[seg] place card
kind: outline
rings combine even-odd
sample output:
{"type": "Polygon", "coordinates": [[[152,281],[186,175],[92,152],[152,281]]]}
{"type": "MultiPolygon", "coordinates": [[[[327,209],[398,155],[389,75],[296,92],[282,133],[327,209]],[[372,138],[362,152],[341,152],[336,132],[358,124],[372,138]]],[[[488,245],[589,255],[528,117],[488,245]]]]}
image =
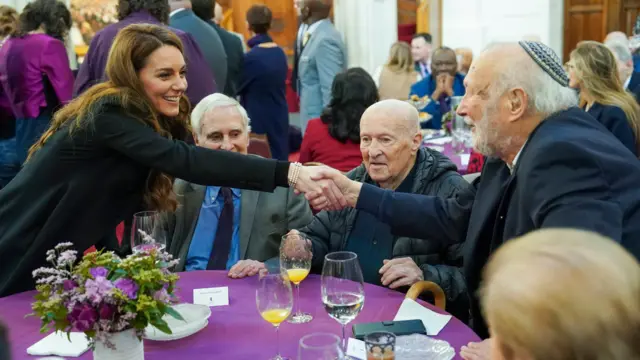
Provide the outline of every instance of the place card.
{"type": "Polygon", "coordinates": [[[411,299],[405,298],[394,319],[394,321],[407,320],[421,320],[423,323],[427,331],[427,335],[432,336],[438,335],[439,332],[445,327],[452,317],[451,315],[445,315],[437,313],[423,306],[411,299]]]}
{"type": "Polygon", "coordinates": [[[229,305],[228,287],[219,287],[215,288],[193,289],[193,304],[203,305],[211,307],[216,306],[225,306],[229,305]]]}
{"type": "Polygon", "coordinates": [[[347,344],[347,348],[346,355],[357,359],[366,360],[367,356],[365,342],[354,338],[349,338],[347,344]]]}
{"type": "Polygon", "coordinates": [[[461,165],[462,164],[464,166],[468,166],[468,164],[470,160],[470,154],[460,154],[461,165]]]}

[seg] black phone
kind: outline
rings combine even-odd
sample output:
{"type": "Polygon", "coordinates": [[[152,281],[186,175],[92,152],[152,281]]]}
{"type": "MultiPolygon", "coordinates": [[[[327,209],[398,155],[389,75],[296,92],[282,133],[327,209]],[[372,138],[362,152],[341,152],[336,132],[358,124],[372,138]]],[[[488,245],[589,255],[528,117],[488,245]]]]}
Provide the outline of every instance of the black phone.
{"type": "Polygon", "coordinates": [[[401,321],[388,321],[369,323],[354,324],[352,328],[354,337],[359,340],[363,340],[366,334],[382,331],[393,333],[397,336],[416,334],[427,334],[425,326],[421,320],[405,320],[401,321]]]}

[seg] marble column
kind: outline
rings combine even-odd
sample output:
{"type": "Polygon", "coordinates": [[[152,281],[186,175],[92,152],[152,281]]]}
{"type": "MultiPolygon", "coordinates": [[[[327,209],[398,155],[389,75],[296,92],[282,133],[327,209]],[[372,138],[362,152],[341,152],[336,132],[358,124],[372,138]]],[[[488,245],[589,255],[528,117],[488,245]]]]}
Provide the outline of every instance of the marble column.
{"type": "Polygon", "coordinates": [[[334,20],[336,27],[341,33],[347,47],[349,67],[361,67],[371,73],[379,66],[386,62],[391,45],[397,41],[397,0],[334,0],[334,20]]]}

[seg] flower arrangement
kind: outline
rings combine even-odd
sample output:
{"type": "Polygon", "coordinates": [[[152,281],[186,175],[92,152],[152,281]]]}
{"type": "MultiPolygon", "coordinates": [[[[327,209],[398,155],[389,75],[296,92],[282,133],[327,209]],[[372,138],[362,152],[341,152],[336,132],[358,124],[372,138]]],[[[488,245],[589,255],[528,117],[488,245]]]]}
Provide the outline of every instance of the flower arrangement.
{"type": "Polygon", "coordinates": [[[171,308],[176,302],[174,291],[178,276],[168,270],[178,262],[167,253],[153,248],[148,251],[130,255],[122,259],[112,252],[97,251],[87,254],[76,264],[77,252],[71,249],[73,243],[62,243],[47,252],[47,260],[54,267],[40,268],[33,272],[37,291],[36,300],[32,305],[33,315],[39,317],[42,322],[41,332],[47,332],[51,323],[56,330],[65,332],[76,331],[84,332],[90,340],[102,342],[109,346],[109,334],[133,329],[140,339],[144,333],[144,329],[150,324],[170,335],[171,331],[163,317],[166,313],[182,321],[181,315],[171,308]]]}

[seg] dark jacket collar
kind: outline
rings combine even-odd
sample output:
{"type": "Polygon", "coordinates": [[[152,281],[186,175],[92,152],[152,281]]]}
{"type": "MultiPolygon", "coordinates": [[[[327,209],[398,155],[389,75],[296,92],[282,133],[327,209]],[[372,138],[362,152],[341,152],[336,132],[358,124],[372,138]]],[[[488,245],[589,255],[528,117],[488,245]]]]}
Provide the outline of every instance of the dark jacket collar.
{"type": "Polygon", "coordinates": [[[161,22],[147,11],[146,10],[142,10],[140,11],[134,12],[130,14],[122,20],[127,20],[138,23],[161,24],[161,22]]]}

